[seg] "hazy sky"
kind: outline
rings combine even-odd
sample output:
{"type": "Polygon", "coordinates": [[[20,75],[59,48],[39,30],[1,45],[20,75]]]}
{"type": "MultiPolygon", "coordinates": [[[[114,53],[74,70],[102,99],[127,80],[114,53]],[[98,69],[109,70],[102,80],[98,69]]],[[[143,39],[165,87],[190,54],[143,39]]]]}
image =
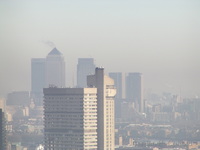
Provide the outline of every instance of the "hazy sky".
{"type": "Polygon", "coordinates": [[[72,76],[76,74],[77,59],[83,57],[94,57],[97,66],[103,66],[107,72],[141,72],[144,76],[144,81],[145,91],[160,92],[164,91],[177,93],[181,90],[182,95],[187,96],[200,96],[200,0],[102,0],[98,1],[92,0],[19,0],[0,0],[0,96],[6,96],[7,92],[23,90],[30,90],[31,68],[31,58],[36,58],[45,57],[53,47],[52,41],[60,52],[62,52],[65,58],[67,74],[67,85],[72,85],[72,76]]]}

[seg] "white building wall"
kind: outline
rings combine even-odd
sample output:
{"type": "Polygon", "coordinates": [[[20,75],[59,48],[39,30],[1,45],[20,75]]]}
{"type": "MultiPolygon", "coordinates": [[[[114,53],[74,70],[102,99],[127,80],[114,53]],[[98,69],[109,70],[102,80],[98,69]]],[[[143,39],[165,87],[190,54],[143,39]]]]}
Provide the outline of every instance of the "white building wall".
{"type": "Polygon", "coordinates": [[[115,146],[114,140],[115,142],[115,137],[114,114],[114,97],[116,93],[116,91],[114,87],[114,80],[104,75],[104,69],[102,68],[96,68],[95,73],[95,75],[92,75],[88,76],[88,82],[87,82],[89,87],[96,87],[97,89],[98,96],[97,99],[97,124],[98,146],[98,150],[114,150],[115,146]]]}

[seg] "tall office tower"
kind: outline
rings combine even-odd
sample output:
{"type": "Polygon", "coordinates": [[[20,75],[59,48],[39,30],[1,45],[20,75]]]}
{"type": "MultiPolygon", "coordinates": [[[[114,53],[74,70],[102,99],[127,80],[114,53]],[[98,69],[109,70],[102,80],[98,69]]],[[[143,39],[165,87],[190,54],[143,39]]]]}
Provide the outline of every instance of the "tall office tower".
{"type": "Polygon", "coordinates": [[[137,111],[142,112],[140,113],[144,112],[143,91],[143,81],[142,74],[140,73],[129,73],[127,77],[126,78],[126,99],[130,102],[134,102],[134,107],[135,107],[137,111]]]}
{"type": "Polygon", "coordinates": [[[120,72],[111,72],[113,73],[109,73],[109,77],[111,77],[114,81],[114,85],[117,91],[115,98],[115,118],[120,118],[121,116],[121,110],[122,94],[122,73],[120,72]]]}
{"type": "Polygon", "coordinates": [[[115,130],[114,123],[115,125],[114,118],[114,97],[116,93],[116,89],[114,87],[114,81],[110,78],[109,77],[104,75],[104,69],[102,68],[96,68],[95,71],[95,75],[89,75],[87,78],[87,83],[89,87],[96,87],[97,89],[97,128],[98,150],[114,150],[115,146],[115,130]]]}
{"type": "Polygon", "coordinates": [[[94,74],[95,70],[94,59],[92,58],[80,58],[78,59],[77,72],[77,87],[87,87],[87,76],[93,74],[94,74]]]}
{"type": "Polygon", "coordinates": [[[5,125],[5,121],[4,114],[1,108],[0,109],[0,150],[6,150],[6,134],[5,125]]]}
{"type": "Polygon", "coordinates": [[[44,88],[44,138],[45,136],[44,143],[44,149],[47,150],[97,150],[97,88],[44,88]]]}
{"type": "Polygon", "coordinates": [[[31,96],[33,99],[36,105],[42,105],[43,93],[43,89],[45,86],[45,58],[32,58],[31,61],[31,96]]]}
{"type": "Polygon", "coordinates": [[[52,86],[61,87],[65,87],[65,63],[64,58],[61,52],[60,52],[55,48],[47,55],[46,60],[46,87],[52,86]]]}

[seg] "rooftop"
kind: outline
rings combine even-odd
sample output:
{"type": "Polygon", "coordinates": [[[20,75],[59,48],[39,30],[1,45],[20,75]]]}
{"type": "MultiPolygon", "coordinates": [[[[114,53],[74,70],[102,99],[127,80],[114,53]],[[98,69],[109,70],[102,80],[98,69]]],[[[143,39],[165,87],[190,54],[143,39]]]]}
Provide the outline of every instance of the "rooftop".
{"type": "Polygon", "coordinates": [[[48,55],[61,55],[63,54],[59,51],[58,51],[56,47],[55,48],[51,50],[51,53],[50,51],[48,55]]]}

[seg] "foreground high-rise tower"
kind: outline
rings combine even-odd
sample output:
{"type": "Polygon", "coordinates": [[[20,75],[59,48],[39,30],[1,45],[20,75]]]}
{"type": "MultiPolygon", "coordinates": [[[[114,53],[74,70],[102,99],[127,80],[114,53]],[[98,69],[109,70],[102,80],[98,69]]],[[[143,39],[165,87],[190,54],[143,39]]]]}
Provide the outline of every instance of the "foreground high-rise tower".
{"type": "Polygon", "coordinates": [[[47,55],[46,60],[46,69],[45,67],[46,74],[46,78],[45,76],[46,82],[46,87],[52,86],[61,87],[65,87],[65,64],[64,57],[60,51],[59,51],[55,48],[47,55]]]}
{"type": "Polygon", "coordinates": [[[93,74],[94,74],[95,70],[94,59],[92,58],[80,58],[78,59],[77,70],[77,87],[87,87],[87,76],[93,74]]]}
{"type": "Polygon", "coordinates": [[[126,99],[130,102],[134,102],[134,106],[138,112],[144,112],[143,91],[143,78],[141,73],[129,73],[127,77],[126,78],[126,99]]]}
{"type": "Polygon", "coordinates": [[[45,88],[44,91],[44,136],[45,138],[44,142],[45,150],[97,150],[97,88],[53,88],[45,88]]]}
{"type": "Polygon", "coordinates": [[[97,132],[98,146],[98,150],[114,150],[115,146],[115,140],[114,113],[114,97],[116,94],[116,90],[114,87],[114,80],[109,77],[104,75],[104,69],[102,68],[96,68],[95,71],[95,75],[89,75],[87,78],[87,83],[89,87],[96,87],[97,89],[97,132]]]}

